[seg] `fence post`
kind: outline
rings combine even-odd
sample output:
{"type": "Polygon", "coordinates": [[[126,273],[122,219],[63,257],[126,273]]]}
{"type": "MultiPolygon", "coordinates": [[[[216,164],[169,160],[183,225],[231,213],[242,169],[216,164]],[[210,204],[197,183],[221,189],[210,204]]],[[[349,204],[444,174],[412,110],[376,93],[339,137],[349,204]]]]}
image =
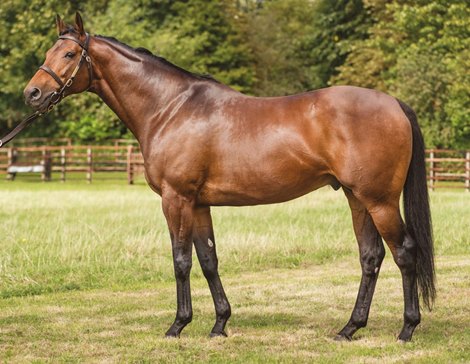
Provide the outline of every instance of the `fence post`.
{"type": "Polygon", "coordinates": [[[65,148],[61,148],[61,161],[60,159],[61,167],[61,182],[65,182],[66,178],[66,153],[65,148]]]}
{"type": "Polygon", "coordinates": [[[88,183],[91,183],[92,181],[93,164],[92,151],[91,147],[88,147],[87,150],[87,162],[88,166],[87,179],[88,183]]]}
{"type": "Polygon", "coordinates": [[[467,151],[466,154],[466,162],[465,164],[466,168],[465,187],[467,192],[470,192],[470,151],[467,151]]]}
{"type": "Polygon", "coordinates": [[[41,174],[41,179],[43,183],[46,179],[46,162],[45,147],[43,147],[42,150],[42,160],[43,170],[41,174]]]}
{"type": "Polygon", "coordinates": [[[115,163],[118,163],[119,159],[119,144],[117,140],[115,140],[114,143],[114,155],[115,163]]]}
{"type": "Polygon", "coordinates": [[[41,178],[43,182],[52,180],[51,179],[51,162],[50,153],[45,146],[42,149],[42,157],[43,171],[41,175],[41,178]]]}
{"type": "Polygon", "coordinates": [[[8,157],[7,176],[7,180],[13,181],[15,177],[15,174],[8,173],[8,168],[13,165],[15,156],[15,148],[13,147],[9,148],[8,149],[8,157]]]}
{"type": "Polygon", "coordinates": [[[134,183],[133,176],[133,169],[132,160],[133,146],[131,145],[129,145],[127,149],[127,170],[128,184],[132,185],[134,183]]]}
{"type": "Polygon", "coordinates": [[[434,170],[434,150],[430,150],[430,161],[429,172],[430,184],[429,186],[432,191],[434,191],[434,175],[435,177],[434,170]]]}
{"type": "Polygon", "coordinates": [[[8,162],[8,167],[12,165],[13,163],[13,154],[14,154],[13,152],[14,148],[12,147],[13,148],[8,148],[8,152],[7,154],[8,160],[7,164],[8,162]]]}

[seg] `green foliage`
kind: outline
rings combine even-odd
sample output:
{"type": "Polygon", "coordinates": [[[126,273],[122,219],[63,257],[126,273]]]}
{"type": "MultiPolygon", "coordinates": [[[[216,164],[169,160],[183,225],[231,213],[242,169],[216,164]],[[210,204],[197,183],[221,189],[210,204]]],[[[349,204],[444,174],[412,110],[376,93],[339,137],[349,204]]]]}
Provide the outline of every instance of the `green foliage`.
{"type": "Polygon", "coordinates": [[[305,57],[311,61],[308,64],[311,74],[316,76],[313,83],[314,88],[318,88],[327,86],[330,79],[339,72],[337,68],[343,64],[347,56],[351,51],[356,43],[366,37],[368,29],[372,22],[372,18],[361,0],[340,0],[336,1],[324,0],[320,0],[315,3],[312,32],[303,46],[306,51],[305,57]]]}
{"type": "Polygon", "coordinates": [[[303,64],[312,64],[301,57],[303,43],[312,31],[312,24],[314,17],[313,4],[302,0],[269,1],[262,7],[247,14],[248,21],[246,34],[248,45],[253,55],[256,78],[252,93],[259,96],[276,96],[296,93],[311,88],[313,73],[303,64]]]}
{"type": "MultiPolygon", "coordinates": [[[[86,29],[92,33],[113,36],[133,47],[144,47],[189,71],[209,74],[239,91],[258,96],[270,96],[290,94],[337,84],[350,84],[379,89],[397,96],[414,108],[418,114],[428,146],[470,148],[470,50],[470,9],[466,0],[401,0],[393,2],[385,0],[220,0],[139,0],[132,2],[121,0],[94,0],[61,2],[57,0],[5,0],[0,5],[0,131],[4,132],[31,111],[24,105],[22,94],[23,88],[42,62],[46,51],[54,42],[56,35],[54,16],[57,11],[68,21],[72,21],[75,10],[81,10],[86,29]]],[[[51,114],[27,130],[25,135],[44,136],[72,136],[86,142],[127,135],[127,131],[119,124],[115,115],[97,98],[91,95],[81,95],[67,99],[51,114]]]]}
{"type": "Polygon", "coordinates": [[[120,138],[121,136],[119,128],[110,128],[108,123],[104,122],[103,120],[91,115],[86,114],[78,120],[64,121],[60,126],[64,131],[64,135],[74,140],[80,140],[86,142],[99,142],[111,138],[120,138]]]}
{"type": "Polygon", "coordinates": [[[377,22],[369,29],[369,37],[359,42],[349,55],[343,65],[339,67],[340,74],[332,79],[332,83],[348,83],[385,90],[400,98],[412,106],[418,114],[428,146],[470,148],[470,95],[469,68],[470,30],[468,26],[470,17],[470,9],[466,0],[446,0],[435,2],[420,0],[408,0],[387,4],[379,0],[370,0],[368,4],[377,22]]]}
{"type": "MultiPolygon", "coordinates": [[[[55,14],[52,9],[60,7],[61,1],[51,1],[46,4],[41,0],[23,1],[3,1],[0,7],[0,67],[1,71],[0,80],[0,107],[2,111],[0,115],[2,122],[10,125],[16,120],[20,119],[27,111],[22,100],[22,91],[28,79],[32,77],[50,44],[47,40],[52,38],[55,32],[52,26],[55,14]],[[40,12],[41,16],[37,16],[40,12]]],[[[71,1],[63,7],[64,13],[69,13],[74,5],[71,1]]]]}
{"type": "Polygon", "coordinates": [[[184,68],[201,73],[207,73],[241,91],[250,92],[253,81],[253,73],[250,67],[251,61],[247,46],[243,43],[242,32],[245,20],[243,13],[236,8],[233,1],[190,0],[186,2],[175,2],[172,7],[173,14],[165,19],[164,24],[158,32],[158,45],[159,53],[184,68]]]}

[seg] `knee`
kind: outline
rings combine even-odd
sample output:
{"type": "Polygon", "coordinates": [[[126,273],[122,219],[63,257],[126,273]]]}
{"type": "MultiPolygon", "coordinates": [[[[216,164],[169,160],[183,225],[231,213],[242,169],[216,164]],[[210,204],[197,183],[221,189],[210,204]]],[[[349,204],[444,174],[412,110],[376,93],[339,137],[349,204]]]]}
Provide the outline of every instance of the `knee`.
{"type": "Polygon", "coordinates": [[[174,262],[175,274],[177,279],[183,279],[188,277],[192,266],[192,260],[191,256],[187,256],[180,253],[176,253],[175,256],[174,262]]]}

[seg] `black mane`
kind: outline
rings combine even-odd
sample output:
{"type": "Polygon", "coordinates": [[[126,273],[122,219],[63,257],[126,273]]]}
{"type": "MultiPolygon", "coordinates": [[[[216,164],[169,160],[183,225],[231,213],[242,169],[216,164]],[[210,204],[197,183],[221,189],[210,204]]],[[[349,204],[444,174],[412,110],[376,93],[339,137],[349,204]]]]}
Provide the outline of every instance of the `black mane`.
{"type": "Polygon", "coordinates": [[[210,75],[204,74],[194,73],[186,70],[170,62],[164,58],[156,55],[149,50],[143,47],[133,48],[126,44],[121,42],[115,38],[106,36],[98,35],[94,35],[97,37],[108,41],[115,44],[123,47],[131,51],[148,56],[151,59],[160,63],[162,63],[181,72],[185,74],[199,79],[211,81],[218,83],[221,83],[210,75]]]}
{"type": "Polygon", "coordinates": [[[72,26],[68,25],[67,28],[60,32],[59,35],[60,36],[68,34],[70,34],[74,36],[79,36],[79,34],[76,29],[72,26]]]}

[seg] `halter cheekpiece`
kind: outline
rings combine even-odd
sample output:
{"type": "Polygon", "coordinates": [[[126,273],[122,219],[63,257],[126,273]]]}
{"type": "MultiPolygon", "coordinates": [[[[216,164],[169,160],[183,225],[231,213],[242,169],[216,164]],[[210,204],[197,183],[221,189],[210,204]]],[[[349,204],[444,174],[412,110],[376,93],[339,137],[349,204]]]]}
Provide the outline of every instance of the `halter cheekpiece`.
{"type": "Polygon", "coordinates": [[[62,80],[52,69],[45,65],[41,65],[39,69],[47,73],[57,82],[59,86],[59,90],[53,92],[49,98],[49,104],[47,108],[47,112],[51,111],[54,107],[56,105],[63,99],[65,90],[72,85],[74,80],[84,61],[86,61],[88,72],[89,78],[87,90],[91,87],[91,84],[93,79],[93,75],[91,59],[88,53],[88,49],[90,38],[89,34],[86,32],[86,38],[84,43],[77,39],[66,35],[59,36],[59,39],[66,40],[70,40],[78,44],[82,48],[81,57],[71,75],[65,83],[62,80]]]}

